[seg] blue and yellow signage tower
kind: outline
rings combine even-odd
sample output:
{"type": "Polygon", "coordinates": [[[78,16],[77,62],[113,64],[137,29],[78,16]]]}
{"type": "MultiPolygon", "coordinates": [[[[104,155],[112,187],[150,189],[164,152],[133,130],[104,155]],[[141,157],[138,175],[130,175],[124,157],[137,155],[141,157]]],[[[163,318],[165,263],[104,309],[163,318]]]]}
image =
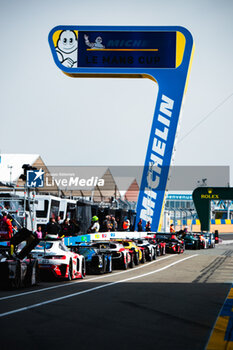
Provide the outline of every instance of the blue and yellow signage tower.
{"type": "Polygon", "coordinates": [[[142,218],[144,227],[148,220],[151,224],[152,231],[157,231],[160,224],[170,166],[172,158],[178,123],[183,99],[187,86],[194,46],[192,37],[189,31],[182,27],[136,27],[121,26],[117,27],[107,26],[77,26],[60,26],[53,28],[49,34],[49,43],[55,63],[65,74],[74,77],[99,77],[148,78],[158,84],[158,92],[146,156],[137,206],[137,222],[142,218]]]}

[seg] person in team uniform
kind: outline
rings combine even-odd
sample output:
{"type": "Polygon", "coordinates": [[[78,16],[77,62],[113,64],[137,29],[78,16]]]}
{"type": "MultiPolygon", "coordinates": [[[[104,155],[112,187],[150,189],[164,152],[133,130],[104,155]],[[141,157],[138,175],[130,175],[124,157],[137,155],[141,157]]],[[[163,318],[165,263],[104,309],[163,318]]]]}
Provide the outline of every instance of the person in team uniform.
{"type": "Polygon", "coordinates": [[[148,221],[145,228],[146,232],[150,232],[151,230],[151,225],[150,221],[148,221]]]}
{"type": "Polygon", "coordinates": [[[130,221],[131,220],[127,219],[127,217],[126,217],[123,223],[123,231],[129,231],[130,229],[130,221]]]}
{"type": "Polygon", "coordinates": [[[51,238],[58,238],[59,234],[60,236],[61,229],[60,225],[57,223],[54,217],[52,217],[47,225],[46,230],[46,236],[50,237],[51,238]]]}
{"type": "Polygon", "coordinates": [[[138,232],[142,232],[143,230],[142,223],[142,219],[140,219],[137,226],[138,228],[138,232]]]}
{"type": "Polygon", "coordinates": [[[174,229],[174,225],[172,223],[170,226],[170,233],[174,233],[176,231],[174,229]]]}
{"type": "Polygon", "coordinates": [[[110,232],[111,230],[110,220],[110,216],[108,214],[105,218],[105,220],[103,222],[103,231],[106,232],[110,232]]]}
{"type": "Polygon", "coordinates": [[[97,216],[93,216],[91,222],[91,224],[88,230],[88,233],[94,233],[99,232],[100,226],[99,222],[99,218],[97,216]]]}
{"type": "Polygon", "coordinates": [[[9,214],[8,216],[6,212],[2,213],[2,218],[0,220],[0,237],[3,238],[7,239],[11,239],[13,234],[13,230],[12,223],[10,219],[9,214]]]}

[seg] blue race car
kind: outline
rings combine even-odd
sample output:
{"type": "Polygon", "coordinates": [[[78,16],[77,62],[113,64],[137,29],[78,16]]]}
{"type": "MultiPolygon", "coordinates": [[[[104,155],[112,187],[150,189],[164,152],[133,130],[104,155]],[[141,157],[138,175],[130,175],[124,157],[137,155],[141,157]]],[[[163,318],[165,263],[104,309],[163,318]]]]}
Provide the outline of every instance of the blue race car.
{"type": "Polygon", "coordinates": [[[69,248],[74,252],[84,256],[86,264],[86,274],[98,274],[111,273],[112,271],[112,257],[111,252],[107,252],[107,251],[103,252],[98,249],[91,246],[85,245],[79,245],[75,246],[70,246],[69,248]]]}

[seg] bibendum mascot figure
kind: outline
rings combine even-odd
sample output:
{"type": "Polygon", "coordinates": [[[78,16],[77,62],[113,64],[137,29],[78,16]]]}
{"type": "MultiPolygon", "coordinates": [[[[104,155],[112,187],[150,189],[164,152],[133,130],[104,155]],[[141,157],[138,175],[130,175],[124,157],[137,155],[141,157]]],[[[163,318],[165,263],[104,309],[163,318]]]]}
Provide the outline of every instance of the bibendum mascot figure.
{"type": "Polygon", "coordinates": [[[70,30],[65,30],[60,33],[60,34],[59,38],[57,42],[56,50],[58,57],[59,61],[66,67],[70,68],[77,67],[78,52],[77,54],[78,44],[77,37],[75,32],[70,30]]]}
{"type": "Polygon", "coordinates": [[[102,43],[102,38],[99,36],[96,38],[94,43],[92,43],[89,41],[89,37],[85,34],[84,36],[85,44],[92,49],[104,49],[105,47],[102,43]]]}

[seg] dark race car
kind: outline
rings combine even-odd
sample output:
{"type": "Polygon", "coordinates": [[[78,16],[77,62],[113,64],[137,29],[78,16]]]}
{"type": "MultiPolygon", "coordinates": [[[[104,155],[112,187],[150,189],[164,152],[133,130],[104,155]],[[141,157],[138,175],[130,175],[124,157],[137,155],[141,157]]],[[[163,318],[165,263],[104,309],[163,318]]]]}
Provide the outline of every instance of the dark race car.
{"type": "Polygon", "coordinates": [[[84,256],[86,264],[86,273],[89,274],[98,274],[111,273],[112,271],[112,259],[111,252],[109,251],[102,251],[99,249],[92,246],[84,245],[81,245],[77,246],[71,246],[70,249],[74,252],[84,256]]]}
{"type": "Polygon", "coordinates": [[[125,248],[122,243],[114,241],[96,241],[90,244],[92,245],[90,246],[100,249],[100,251],[110,251],[112,256],[112,261],[113,269],[125,269],[125,270],[129,267],[133,267],[131,263],[131,254],[129,250],[130,249],[125,248]]]}
{"type": "Polygon", "coordinates": [[[185,249],[200,249],[200,240],[196,237],[195,237],[191,234],[186,234],[182,237],[185,245],[185,249]]]}
{"type": "Polygon", "coordinates": [[[30,286],[37,285],[39,281],[39,276],[38,259],[31,257],[31,250],[38,244],[38,240],[36,236],[30,231],[25,228],[18,231],[11,239],[6,241],[3,239],[0,243],[0,287],[9,289],[14,288],[26,287],[30,286]]]}
{"type": "Polygon", "coordinates": [[[157,240],[162,241],[166,243],[166,252],[169,253],[176,253],[180,254],[183,253],[185,248],[184,241],[177,238],[175,234],[172,234],[162,233],[156,235],[157,240]]]}
{"type": "Polygon", "coordinates": [[[209,239],[206,237],[205,237],[204,233],[200,232],[193,232],[194,237],[195,237],[199,240],[199,244],[201,249],[205,249],[209,248],[209,239]]]}

